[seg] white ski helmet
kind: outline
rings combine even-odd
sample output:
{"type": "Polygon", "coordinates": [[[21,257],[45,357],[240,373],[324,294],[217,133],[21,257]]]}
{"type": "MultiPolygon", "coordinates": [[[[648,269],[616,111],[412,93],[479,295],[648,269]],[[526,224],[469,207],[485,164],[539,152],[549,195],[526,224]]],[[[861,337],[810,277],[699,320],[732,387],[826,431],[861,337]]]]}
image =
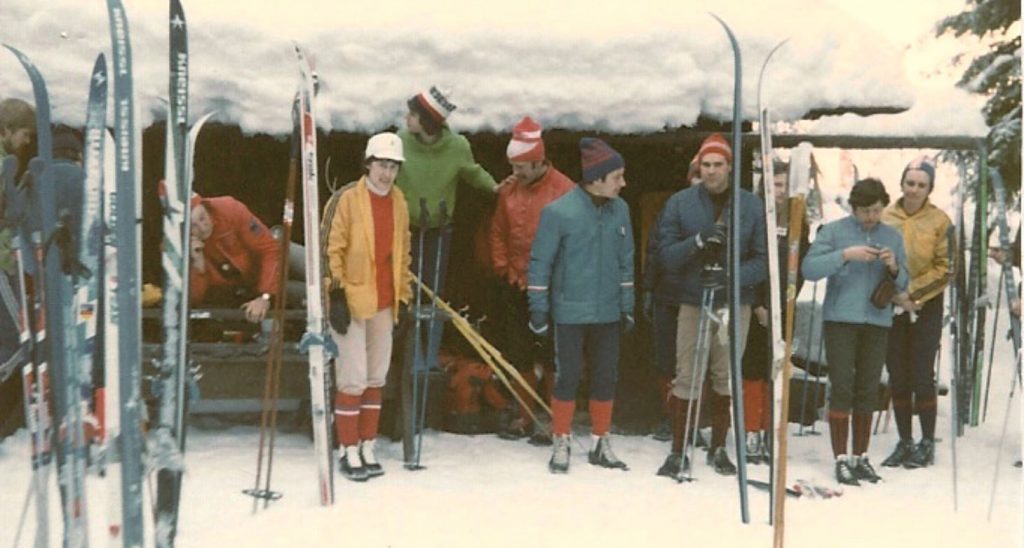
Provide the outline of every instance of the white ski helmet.
{"type": "Polygon", "coordinates": [[[402,142],[396,133],[384,132],[372,136],[367,143],[364,156],[364,160],[368,160],[372,158],[391,160],[398,162],[405,162],[402,142]]]}

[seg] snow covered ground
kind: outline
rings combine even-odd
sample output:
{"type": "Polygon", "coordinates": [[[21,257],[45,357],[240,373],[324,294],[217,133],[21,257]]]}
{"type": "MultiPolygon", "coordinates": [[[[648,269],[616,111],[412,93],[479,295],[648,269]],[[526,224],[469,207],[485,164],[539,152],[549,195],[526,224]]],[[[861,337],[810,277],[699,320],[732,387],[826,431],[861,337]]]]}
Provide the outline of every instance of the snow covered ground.
{"type": "MultiPolygon", "coordinates": [[[[736,479],[716,476],[699,460],[694,472],[699,481],[683,485],[654,475],[669,446],[645,436],[614,436],[615,452],[633,468],[627,472],[600,469],[585,463],[589,435],[577,435],[570,474],[556,477],[546,471],[549,449],[499,439],[493,435],[463,436],[430,431],[423,441],[425,471],[411,472],[401,467],[401,445],[384,440],[379,453],[387,475],[361,485],[336,477],[337,504],[330,508],[319,507],[311,442],[299,431],[282,431],[275,454],[273,487],[284,492],[284,498],[254,515],[251,500],[240,491],[253,485],[258,435],[256,427],[203,418],[190,429],[179,547],[352,545],[364,547],[459,546],[660,546],[710,542],[717,546],[770,546],[773,530],[768,526],[767,493],[750,489],[751,525],[740,524],[736,479]]],[[[828,500],[789,499],[787,503],[787,547],[971,546],[1004,548],[1022,545],[1022,470],[1011,465],[1021,454],[1020,392],[1013,400],[1008,438],[997,470],[996,451],[1011,381],[1012,352],[1000,335],[987,421],[957,440],[959,511],[953,509],[948,397],[940,398],[937,464],[917,471],[879,468],[885,482],[846,490],[842,497],[828,500]],[[998,470],[1000,477],[991,522],[986,517],[993,475],[998,470]]],[[[7,546],[13,539],[30,480],[28,437],[24,429],[0,444],[0,468],[5,489],[0,492],[0,545],[7,546]]],[[[789,477],[832,484],[832,467],[827,435],[791,437],[789,477]]],[[[92,544],[104,546],[105,487],[93,476],[88,485],[92,544]]],[[[895,424],[872,440],[871,454],[876,466],[895,445],[895,424]]],[[[50,497],[53,535],[60,531],[56,485],[53,479],[50,497]]],[[[19,546],[31,546],[34,518],[31,505],[19,546]]],[[[751,478],[766,479],[766,466],[749,467],[751,478]]]]}

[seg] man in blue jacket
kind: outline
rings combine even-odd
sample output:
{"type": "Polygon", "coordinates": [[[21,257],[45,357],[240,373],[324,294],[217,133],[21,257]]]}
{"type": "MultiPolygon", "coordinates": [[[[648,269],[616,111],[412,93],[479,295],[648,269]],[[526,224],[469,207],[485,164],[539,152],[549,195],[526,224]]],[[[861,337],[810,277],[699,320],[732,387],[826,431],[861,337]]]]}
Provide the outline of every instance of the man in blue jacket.
{"type": "Polygon", "coordinates": [[[529,327],[535,333],[544,337],[554,330],[556,361],[556,373],[552,407],[553,454],[548,466],[551,473],[567,473],[570,461],[570,435],[577,391],[585,358],[591,369],[589,411],[592,423],[593,446],[589,454],[589,463],[609,468],[629,469],[613,452],[608,439],[617,377],[620,330],[629,332],[634,322],[634,245],[628,206],[618,195],[625,184],[623,157],[602,140],[584,137],[580,142],[583,178],[579,186],[544,207],[531,251],[527,283],[530,314],[529,327]]]}
{"type": "MultiPolygon", "coordinates": [[[[658,229],[660,236],[657,255],[660,271],[673,275],[678,293],[674,296],[679,305],[677,334],[676,369],[670,399],[673,427],[672,451],[657,474],[679,479],[688,472],[690,464],[684,456],[688,433],[692,433],[697,423],[690,416],[691,403],[701,389],[701,370],[706,367],[711,382],[710,399],[712,434],[707,460],[717,473],[725,475],[735,474],[736,470],[724,448],[729,426],[731,398],[729,352],[726,321],[710,323],[710,332],[704,335],[707,345],[706,363],[696,364],[695,360],[703,290],[707,287],[716,288],[713,306],[716,311],[727,305],[725,254],[730,197],[731,147],[720,134],[712,134],[701,144],[697,158],[702,183],[680,191],[670,198],[660,218],[658,229]]],[[[741,332],[737,335],[745,344],[756,285],[767,278],[767,261],[763,202],[747,190],[740,190],[739,205],[741,209],[741,226],[737,229],[740,240],[741,332]]]]}

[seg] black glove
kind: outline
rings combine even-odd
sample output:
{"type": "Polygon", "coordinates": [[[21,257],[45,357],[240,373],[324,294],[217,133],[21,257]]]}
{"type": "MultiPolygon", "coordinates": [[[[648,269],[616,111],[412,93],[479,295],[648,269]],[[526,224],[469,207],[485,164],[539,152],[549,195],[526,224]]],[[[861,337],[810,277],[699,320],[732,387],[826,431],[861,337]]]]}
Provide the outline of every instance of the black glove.
{"type": "Polygon", "coordinates": [[[635,321],[634,317],[630,314],[622,314],[620,320],[620,326],[622,333],[627,335],[632,332],[635,325],[635,321]]]}
{"type": "Polygon", "coordinates": [[[716,222],[712,225],[705,228],[698,233],[696,239],[697,246],[702,249],[715,245],[720,246],[724,245],[727,240],[727,230],[725,224],[716,222]]]}
{"type": "Polygon", "coordinates": [[[727,270],[721,266],[709,266],[707,263],[701,272],[700,278],[703,287],[720,289],[725,287],[727,282],[727,270]]]}
{"type": "Polygon", "coordinates": [[[529,329],[536,335],[544,337],[548,336],[549,332],[549,328],[547,316],[545,313],[537,312],[530,312],[529,329]]]}
{"type": "Polygon", "coordinates": [[[331,289],[329,296],[330,300],[329,319],[331,327],[337,332],[342,335],[346,335],[351,318],[346,296],[344,289],[340,288],[331,289]]]}

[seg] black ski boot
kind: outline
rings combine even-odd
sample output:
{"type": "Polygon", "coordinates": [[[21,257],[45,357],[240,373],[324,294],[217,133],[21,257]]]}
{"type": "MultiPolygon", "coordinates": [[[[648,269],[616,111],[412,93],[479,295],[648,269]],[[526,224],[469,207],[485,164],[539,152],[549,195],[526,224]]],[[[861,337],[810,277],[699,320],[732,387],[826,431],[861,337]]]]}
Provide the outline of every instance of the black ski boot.
{"type": "Polygon", "coordinates": [[[591,464],[614,469],[629,470],[628,465],[619,459],[612,450],[608,436],[607,435],[599,437],[594,448],[589,452],[588,459],[591,464]]]}
{"type": "Polygon", "coordinates": [[[657,441],[671,441],[673,436],[671,421],[668,417],[663,417],[658,423],[653,430],[652,437],[657,441]]]}
{"type": "Polygon", "coordinates": [[[884,467],[899,467],[904,466],[906,462],[911,456],[915,449],[912,440],[907,440],[901,439],[893,451],[881,464],[884,467]]]}
{"type": "Polygon", "coordinates": [[[877,483],[881,478],[870,463],[866,454],[857,458],[857,463],[852,469],[853,473],[858,480],[863,480],[872,483],[877,483]]]}
{"type": "Polygon", "coordinates": [[[359,455],[362,461],[367,474],[368,478],[378,477],[384,475],[384,470],[377,460],[375,454],[375,439],[370,439],[361,441],[359,448],[359,455]]]}
{"type": "Polygon", "coordinates": [[[923,438],[913,450],[912,454],[904,461],[904,466],[909,469],[926,467],[934,463],[934,453],[935,451],[933,439],[923,438]]]}
{"type": "Polygon", "coordinates": [[[522,418],[516,418],[509,422],[507,426],[497,434],[501,439],[510,440],[518,440],[530,436],[533,430],[532,424],[528,425],[522,418]]]}
{"type": "Polygon", "coordinates": [[[714,471],[721,475],[734,475],[738,472],[735,466],[730,460],[724,446],[719,446],[709,450],[707,457],[707,464],[713,467],[714,471]]]}
{"type": "Polygon", "coordinates": [[[841,457],[836,460],[835,467],[835,475],[838,482],[844,485],[859,486],[860,483],[854,473],[847,458],[841,457]]]}
{"type": "Polygon", "coordinates": [[[684,470],[684,468],[688,471],[688,460],[681,453],[670,453],[667,457],[664,462],[658,470],[656,475],[677,479],[684,470]]]}
{"type": "Polygon", "coordinates": [[[343,455],[340,459],[339,466],[341,474],[349,480],[359,482],[366,482],[369,476],[360,456],[358,444],[352,446],[344,447],[343,451],[343,455]]]}
{"type": "Polygon", "coordinates": [[[546,447],[552,446],[553,442],[551,434],[537,427],[528,440],[528,443],[533,446],[546,447]]]}
{"type": "Polygon", "coordinates": [[[549,461],[549,472],[556,473],[564,474],[568,473],[571,455],[570,436],[566,435],[555,435],[553,441],[553,451],[551,459],[549,461]]]}

